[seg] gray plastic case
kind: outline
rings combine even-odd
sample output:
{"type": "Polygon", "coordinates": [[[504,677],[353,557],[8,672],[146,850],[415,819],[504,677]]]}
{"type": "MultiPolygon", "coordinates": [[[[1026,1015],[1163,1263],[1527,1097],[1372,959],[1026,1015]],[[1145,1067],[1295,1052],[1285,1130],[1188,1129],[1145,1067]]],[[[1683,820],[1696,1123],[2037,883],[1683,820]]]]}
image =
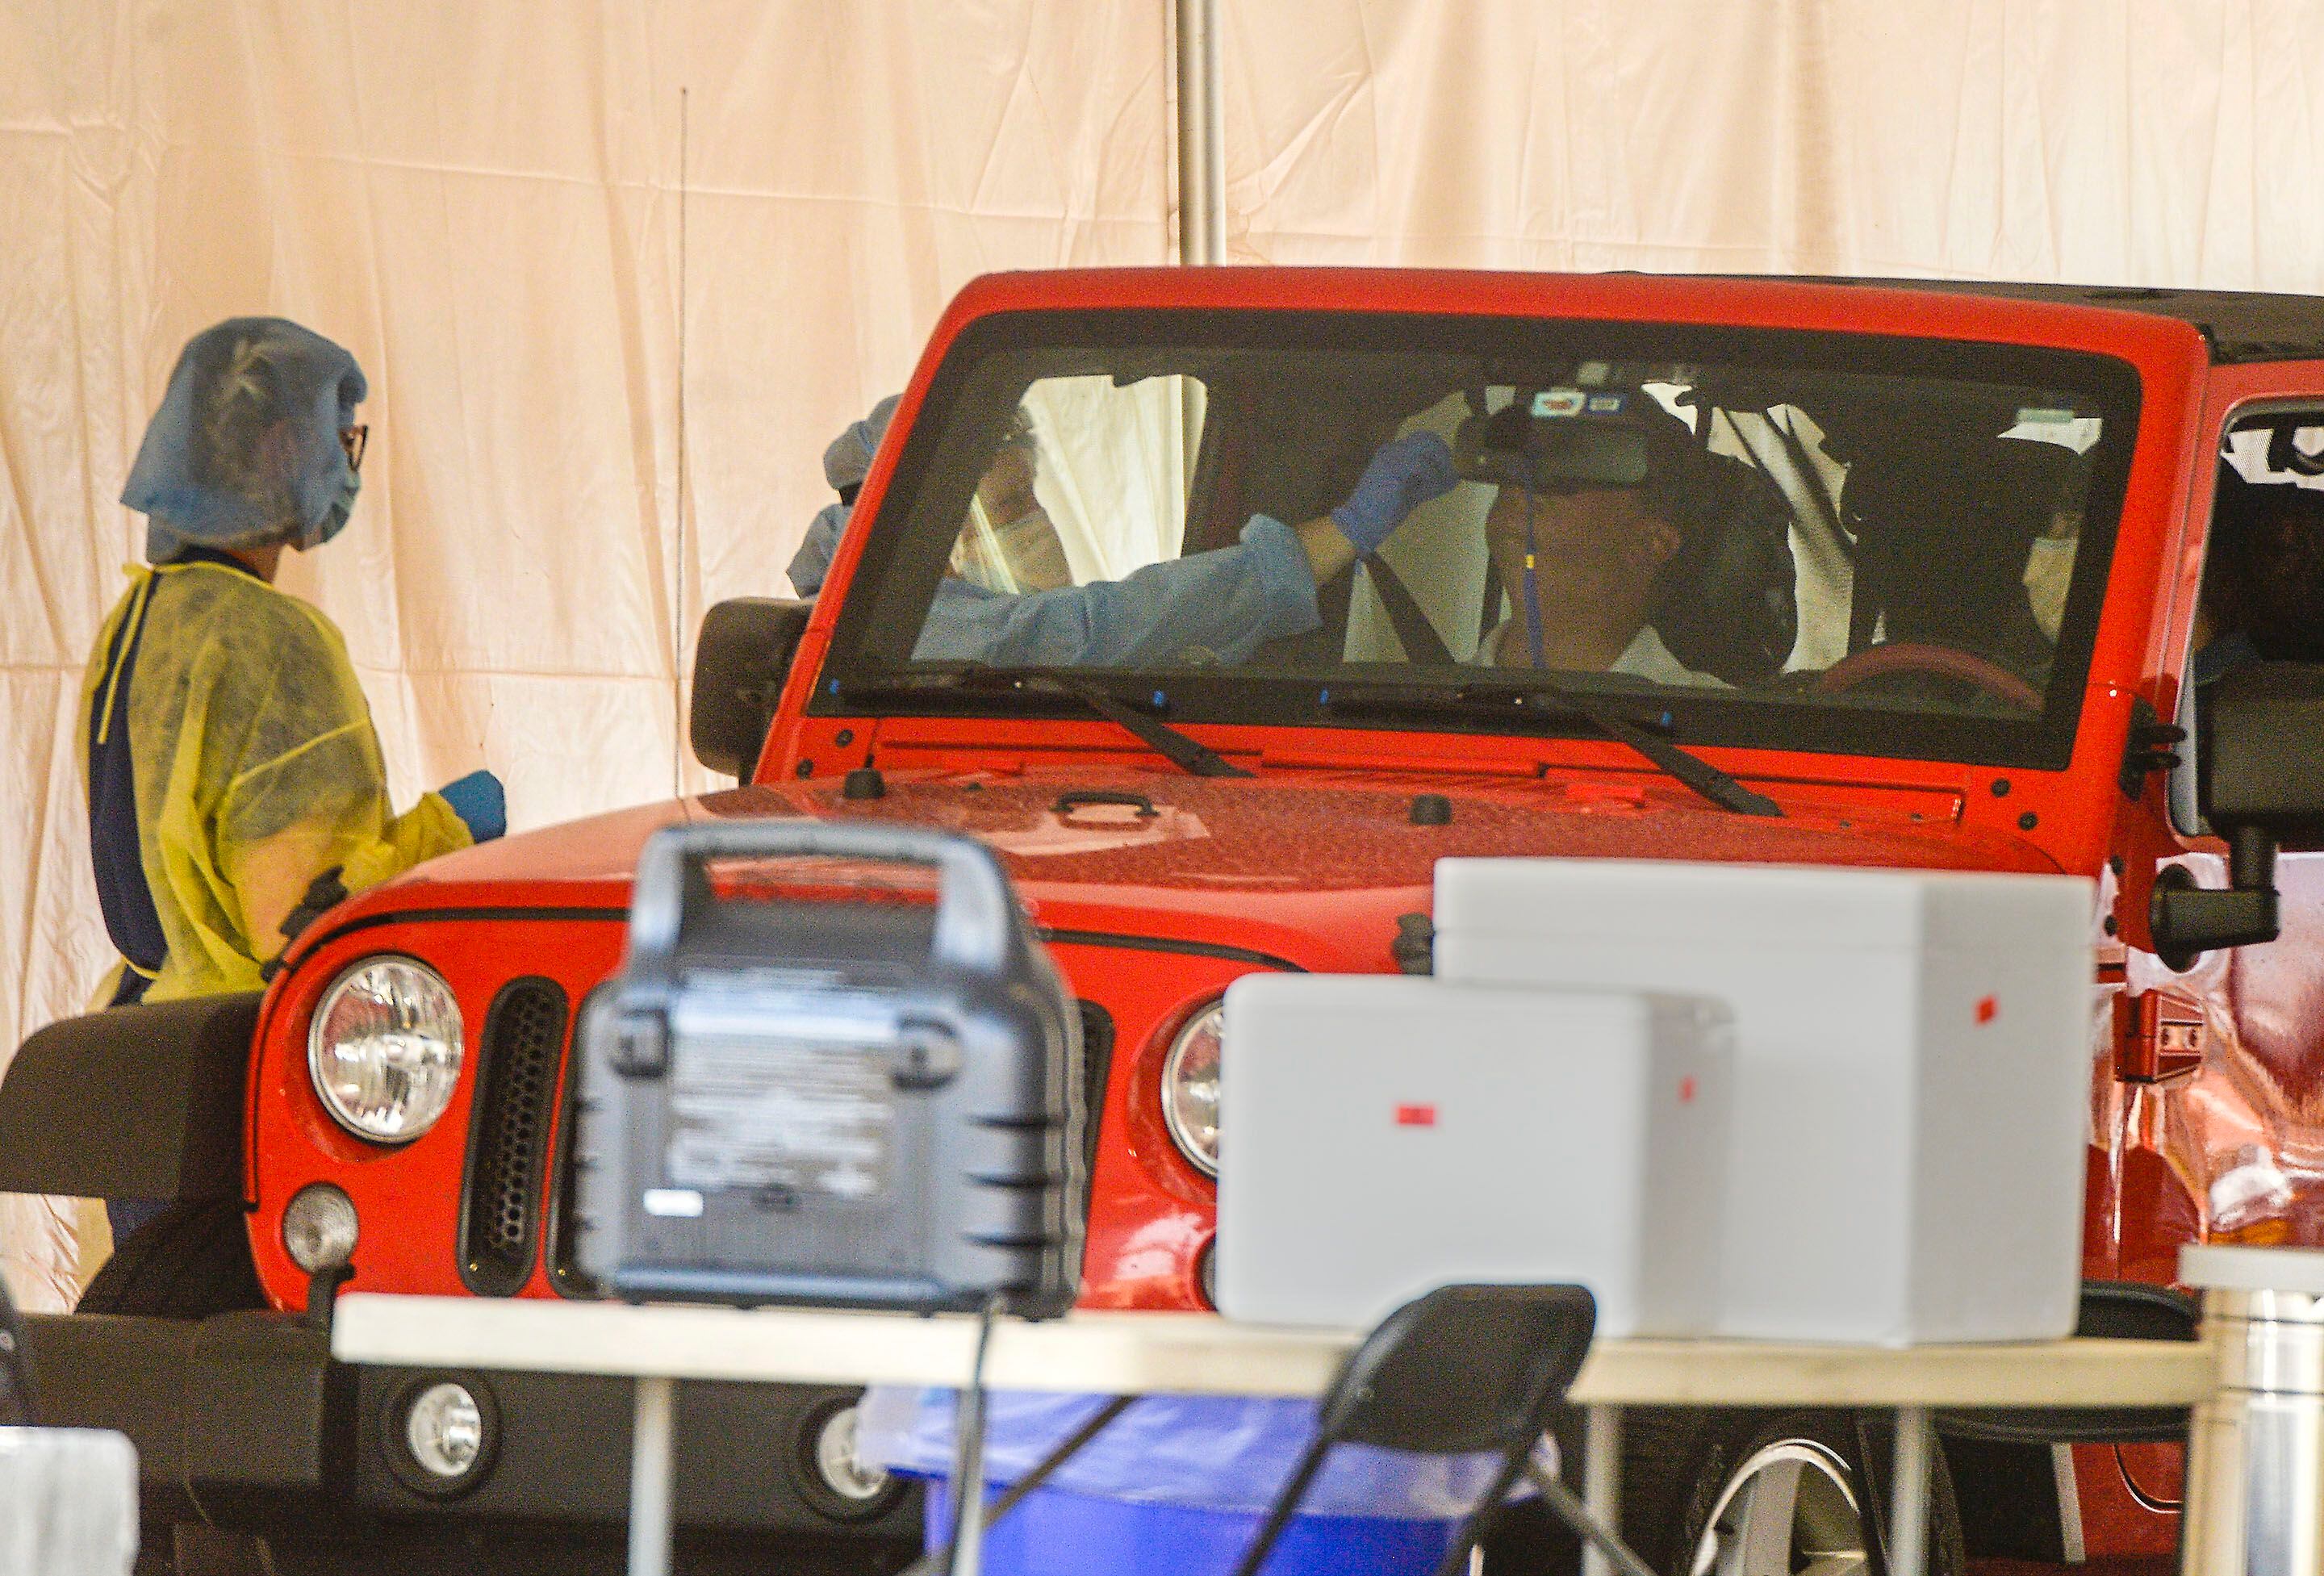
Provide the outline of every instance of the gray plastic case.
{"type": "Polygon", "coordinates": [[[640,862],[624,968],[592,1001],[581,1022],[576,1259],[586,1275],[625,1299],[780,1303],[918,1311],[975,1310],[994,1297],[1022,1317],[1062,1314],[1078,1291],[1086,1195],[1079,1016],[991,853],[972,839],[918,827],[770,820],[672,827],[655,835],[640,862]],[[804,855],[934,865],[940,875],[936,903],[718,897],[708,864],[804,855]]]}

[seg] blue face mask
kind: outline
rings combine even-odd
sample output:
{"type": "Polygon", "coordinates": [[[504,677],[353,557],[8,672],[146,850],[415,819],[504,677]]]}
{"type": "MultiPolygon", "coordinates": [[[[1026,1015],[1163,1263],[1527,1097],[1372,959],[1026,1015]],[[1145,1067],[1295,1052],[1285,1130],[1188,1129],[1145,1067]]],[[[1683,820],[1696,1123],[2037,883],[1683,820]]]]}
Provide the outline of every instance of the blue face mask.
{"type": "Polygon", "coordinates": [[[350,469],[341,484],[339,494],[318,521],[300,537],[298,545],[301,551],[309,550],[334,539],[346,527],[361,488],[360,474],[350,469]]]}

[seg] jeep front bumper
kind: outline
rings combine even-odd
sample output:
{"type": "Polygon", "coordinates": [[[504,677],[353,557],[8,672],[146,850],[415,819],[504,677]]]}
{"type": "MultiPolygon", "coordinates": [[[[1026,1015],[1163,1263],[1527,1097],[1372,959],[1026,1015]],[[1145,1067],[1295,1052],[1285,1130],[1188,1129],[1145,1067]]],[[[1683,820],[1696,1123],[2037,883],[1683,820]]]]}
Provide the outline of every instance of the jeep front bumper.
{"type": "MultiPolygon", "coordinates": [[[[396,1519],[617,1525],[627,1516],[632,1386],[618,1378],[549,1374],[447,1372],[345,1365],[330,1359],[327,1333],[296,1315],[237,1312],[197,1321],[83,1314],[27,1318],[40,1421],[52,1425],[115,1428],[136,1444],[148,1522],[195,1519],[259,1535],[285,1525],[310,1531],[396,1519]],[[455,1496],[415,1492],[391,1459],[401,1425],[397,1399],[440,1377],[489,1396],[496,1431],[488,1467],[455,1496]]],[[[897,1493],[844,1516],[819,1507],[808,1430],[850,1391],[827,1387],[687,1382],[679,1387],[675,1512],[681,1527],[908,1541],[919,1536],[918,1496],[897,1493]]]]}

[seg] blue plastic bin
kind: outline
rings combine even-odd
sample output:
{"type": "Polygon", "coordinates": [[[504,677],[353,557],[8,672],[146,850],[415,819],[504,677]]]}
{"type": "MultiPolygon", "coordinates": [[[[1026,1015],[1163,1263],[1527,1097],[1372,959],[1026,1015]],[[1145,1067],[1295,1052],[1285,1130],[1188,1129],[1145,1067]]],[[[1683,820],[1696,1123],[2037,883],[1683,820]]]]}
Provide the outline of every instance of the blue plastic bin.
{"type": "MultiPolygon", "coordinates": [[[[997,1525],[988,1525],[982,1546],[982,1569],[993,1576],[1229,1576],[1264,1519],[1259,1513],[1122,1501],[1042,1488],[1030,1493],[997,1525]]],[[[1460,1524],[1446,1520],[1302,1514],[1292,1518],[1263,1570],[1263,1576],[1429,1576],[1440,1562],[1460,1524]]],[[[926,1530],[927,1547],[937,1548],[950,1536],[952,1518],[947,1479],[927,1480],[926,1530]]]]}

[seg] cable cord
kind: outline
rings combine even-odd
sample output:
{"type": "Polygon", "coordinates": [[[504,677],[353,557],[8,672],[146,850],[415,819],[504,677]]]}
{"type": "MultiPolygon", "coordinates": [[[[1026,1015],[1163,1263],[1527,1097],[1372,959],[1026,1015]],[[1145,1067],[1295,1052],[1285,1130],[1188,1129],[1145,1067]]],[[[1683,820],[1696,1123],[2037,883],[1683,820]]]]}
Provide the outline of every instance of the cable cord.
{"type": "Polygon", "coordinates": [[[954,1505],[954,1524],[944,1560],[945,1576],[978,1576],[983,1517],[984,1373],[991,1338],[1005,1299],[998,1291],[987,1299],[979,1313],[978,1334],[968,1388],[963,1393],[955,1417],[955,1459],[953,1484],[954,1505]]]}

